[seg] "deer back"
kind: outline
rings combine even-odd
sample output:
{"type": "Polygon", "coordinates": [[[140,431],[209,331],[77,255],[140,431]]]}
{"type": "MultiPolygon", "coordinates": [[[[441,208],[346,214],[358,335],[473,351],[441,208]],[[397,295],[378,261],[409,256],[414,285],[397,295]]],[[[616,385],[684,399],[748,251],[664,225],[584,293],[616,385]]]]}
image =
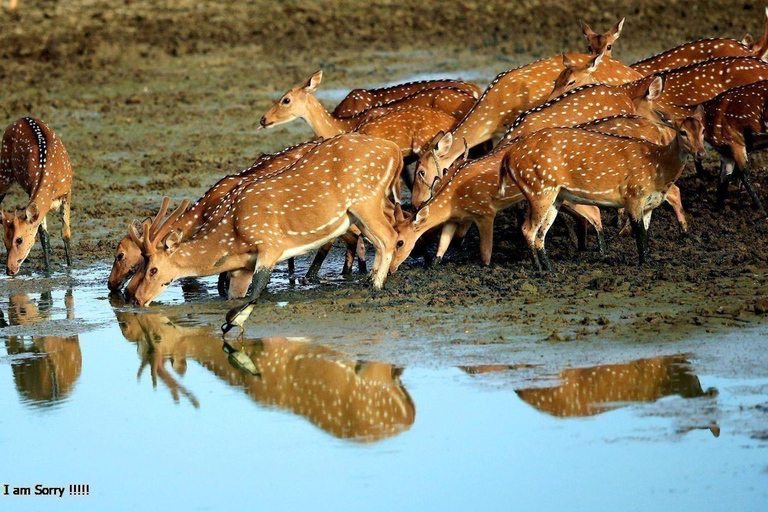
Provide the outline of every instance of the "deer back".
{"type": "Polygon", "coordinates": [[[703,104],[705,115],[705,134],[707,142],[716,147],[722,147],[734,142],[743,144],[747,133],[765,133],[768,126],[768,79],[727,90],[703,104]]]}

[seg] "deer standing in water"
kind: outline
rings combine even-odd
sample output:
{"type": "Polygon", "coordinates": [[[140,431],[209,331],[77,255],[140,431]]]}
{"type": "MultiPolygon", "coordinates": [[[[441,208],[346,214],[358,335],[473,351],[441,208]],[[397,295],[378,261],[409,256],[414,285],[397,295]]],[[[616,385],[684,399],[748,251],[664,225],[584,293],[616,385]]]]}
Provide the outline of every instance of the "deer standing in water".
{"type": "MultiPolygon", "coordinates": [[[[500,74],[495,78],[469,112],[452,131],[452,143],[448,148],[441,151],[434,151],[440,140],[435,140],[419,159],[411,202],[417,207],[428,198],[434,180],[458,158],[464,153],[464,140],[470,149],[492,138],[494,134],[502,132],[505,125],[511,125],[519,114],[545,102],[552,90],[553,84],[564,69],[563,56],[559,55],[510,70],[500,74]]],[[[595,81],[613,85],[617,85],[643,78],[640,74],[616,60],[606,56],[601,61],[592,75],[595,81]]],[[[582,54],[568,54],[567,58],[575,65],[583,65],[595,57],[582,54]]]]}
{"type": "MultiPolygon", "coordinates": [[[[470,102],[466,109],[470,108],[479,97],[482,91],[477,85],[460,80],[444,79],[442,80],[428,80],[404,83],[388,87],[373,89],[354,89],[337,105],[332,114],[336,118],[351,118],[368,110],[390,104],[408,97],[432,97],[437,104],[429,105],[438,108],[442,105],[448,106],[449,102],[457,100],[463,103],[470,102]]],[[[454,106],[445,112],[463,117],[462,111],[454,106]]]]}
{"type": "Polygon", "coordinates": [[[748,34],[741,42],[734,39],[722,38],[710,38],[686,43],[632,64],[632,68],[645,76],[664,71],[683,67],[715,58],[726,57],[752,57],[764,59],[768,51],[768,8],[765,10],[765,30],[762,36],[756,41],[748,34]]]}
{"type": "Polygon", "coordinates": [[[768,148],[768,83],[768,79],[728,90],[701,105],[704,111],[705,139],[721,156],[720,182],[718,188],[717,205],[721,209],[727,196],[730,177],[733,173],[743,182],[755,205],[765,217],[766,212],[759,197],[752,187],[749,175],[749,165],[748,153],[768,148]]]}
{"type": "MultiPolygon", "coordinates": [[[[189,239],[182,241],[178,232],[171,232],[162,241],[145,228],[141,245],[146,261],[142,279],[133,297],[139,306],[149,305],[175,278],[201,276],[231,271],[253,275],[252,299],[257,299],[267,284],[274,266],[280,261],[306,253],[345,233],[353,222],[357,224],[376,249],[373,276],[374,287],[381,288],[385,280],[396,236],[391,224],[392,204],[388,198],[396,186],[402,164],[399,148],[391,142],[355,134],[346,134],[329,139],[291,166],[256,180],[243,183],[231,191],[222,199],[220,212],[207,222],[189,239]]],[[[133,236],[138,241],[139,235],[133,229],[133,236]]]]}
{"type": "Polygon", "coordinates": [[[0,216],[5,231],[4,240],[8,256],[6,273],[10,276],[16,275],[31,249],[39,231],[46,270],[50,270],[49,254],[51,250],[46,218],[49,211],[60,211],[62,230],[67,265],[71,267],[70,234],[70,219],[72,168],[66,148],[60,138],[41,120],[30,118],[22,118],[9,125],[3,136],[0,154],[0,203],[15,181],[29,194],[29,201],[26,207],[15,214],[0,212],[0,216]]]}
{"type": "Polygon", "coordinates": [[[637,242],[640,264],[644,263],[647,241],[647,230],[653,209],[662,202],[669,187],[681,174],[688,156],[692,154],[704,155],[703,109],[697,109],[694,117],[684,119],[675,125],[676,137],[666,147],[637,139],[630,139],[572,128],[558,128],[541,130],[516,141],[516,150],[507,152],[503,161],[500,187],[503,192],[507,177],[518,186],[528,201],[529,208],[523,231],[537,268],[550,267],[544,246],[547,231],[554,221],[563,200],[604,207],[625,208],[630,218],[637,242]]]}
{"type": "MultiPolygon", "coordinates": [[[[399,266],[410,254],[419,238],[435,227],[443,225],[436,257],[437,262],[441,260],[457,230],[465,231],[473,223],[477,225],[480,237],[480,249],[482,264],[490,265],[493,243],[493,229],[495,217],[498,212],[524,200],[524,196],[515,185],[508,187],[502,192],[499,188],[499,173],[504,156],[508,150],[513,150],[513,146],[507,145],[496,149],[487,155],[473,160],[456,161],[441,182],[431,198],[424,203],[413,217],[405,218],[397,205],[395,229],[398,235],[394,256],[390,268],[390,272],[395,272],[399,266]]],[[[597,231],[600,250],[604,250],[600,212],[598,208],[590,206],[566,205],[568,210],[593,226],[597,231]]]]}

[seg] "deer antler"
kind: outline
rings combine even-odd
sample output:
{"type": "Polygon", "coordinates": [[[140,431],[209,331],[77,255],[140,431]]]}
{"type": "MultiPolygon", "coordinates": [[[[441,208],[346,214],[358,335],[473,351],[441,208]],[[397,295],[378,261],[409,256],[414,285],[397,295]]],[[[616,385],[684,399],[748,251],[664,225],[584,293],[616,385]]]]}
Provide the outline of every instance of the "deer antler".
{"type": "Polygon", "coordinates": [[[129,225],[129,229],[128,231],[130,239],[140,248],[142,247],[141,235],[139,230],[141,227],[141,223],[137,220],[133,220],[129,225]]]}
{"type": "Polygon", "coordinates": [[[170,198],[166,196],[163,198],[160,210],[159,210],[152,223],[151,228],[153,232],[157,229],[167,212],[170,202],[170,198]]]}
{"type": "Polygon", "coordinates": [[[152,244],[156,247],[159,242],[171,231],[173,225],[186,210],[190,204],[190,200],[184,199],[177,209],[166,219],[162,223],[152,235],[152,244]]]}

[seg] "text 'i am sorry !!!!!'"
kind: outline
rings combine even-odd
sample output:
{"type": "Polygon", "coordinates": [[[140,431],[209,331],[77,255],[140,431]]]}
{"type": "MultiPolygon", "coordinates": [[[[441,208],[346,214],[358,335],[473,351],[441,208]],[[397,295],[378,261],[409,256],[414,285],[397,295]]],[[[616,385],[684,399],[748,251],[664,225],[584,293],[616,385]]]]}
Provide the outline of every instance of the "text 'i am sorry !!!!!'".
{"type": "Polygon", "coordinates": [[[48,496],[62,498],[66,492],[70,495],[83,496],[89,494],[89,485],[77,485],[71,484],[68,486],[48,486],[37,483],[34,487],[12,486],[8,484],[2,484],[2,496],[48,496]]]}

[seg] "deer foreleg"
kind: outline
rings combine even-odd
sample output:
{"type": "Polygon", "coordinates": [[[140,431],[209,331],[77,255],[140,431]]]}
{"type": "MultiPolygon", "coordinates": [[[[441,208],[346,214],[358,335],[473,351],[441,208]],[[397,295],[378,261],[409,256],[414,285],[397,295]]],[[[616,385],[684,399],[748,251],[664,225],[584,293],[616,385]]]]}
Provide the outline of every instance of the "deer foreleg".
{"type": "Polygon", "coordinates": [[[750,196],[754,207],[758,209],[763,217],[766,217],[767,215],[759,196],[756,192],[752,186],[750,178],[746,169],[739,168],[737,172],[739,178],[750,196]]]}
{"type": "Polygon", "coordinates": [[[636,220],[634,216],[630,216],[630,221],[636,240],[638,250],[639,262],[641,265],[645,263],[645,254],[647,243],[647,232],[645,224],[642,218],[636,220]]]}
{"type": "Polygon", "coordinates": [[[448,248],[459,225],[453,222],[448,222],[443,225],[435,259],[433,261],[433,265],[439,264],[448,248]]]}
{"type": "Polygon", "coordinates": [[[669,188],[665,197],[666,202],[672,207],[680,226],[682,232],[688,232],[688,227],[687,220],[683,209],[680,190],[677,186],[673,184],[669,188]]]}
{"type": "Polygon", "coordinates": [[[394,251],[397,234],[383,211],[376,207],[374,203],[369,205],[361,205],[360,209],[352,213],[360,222],[363,233],[371,242],[375,248],[376,254],[375,258],[372,279],[374,288],[381,289],[387,276],[394,251]]]}
{"type": "Polygon", "coordinates": [[[480,254],[483,265],[488,266],[490,265],[493,245],[493,238],[494,216],[487,217],[482,217],[475,222],[478,228],[480,239],[480,254]]]}
{"type": "MultiPolygon", "coordinates": [[[[332,247],[335,240],[331,240],[319,248],[304,278],[304,282],[316,282],[318,279],[318,274],[321,267],[332,247]]],[[[345,262],[342,274],[346,275],[350,270],[345,259],[345,262]]]]}
{"type": "Polygon", "coordinates": [[[735,160],[728,158],[721,158],[721,169],[717,188],[716,203],[716,210],[722,210],[727,199],[729,191],[730,180],[735,167],[735,160]]]}
{"type": "Polygon", "coordinates": [[[47,222],[45,216],[37,229],[40,236],[40,240],[43,252],[45,268],[48,272],[50,269],[50,254],[51,250],[50,245],[50,236],[47,230],[47,222]]]}
{"type": "Polygon", "coordinates": [[[62,226],[61,233],[64,244],[66,262],[68,266],[72,265],[70,241],[71,234],[70,227],[70,213],[71,191],[64,200],[63,198],[60,211],[62,226]]]}

